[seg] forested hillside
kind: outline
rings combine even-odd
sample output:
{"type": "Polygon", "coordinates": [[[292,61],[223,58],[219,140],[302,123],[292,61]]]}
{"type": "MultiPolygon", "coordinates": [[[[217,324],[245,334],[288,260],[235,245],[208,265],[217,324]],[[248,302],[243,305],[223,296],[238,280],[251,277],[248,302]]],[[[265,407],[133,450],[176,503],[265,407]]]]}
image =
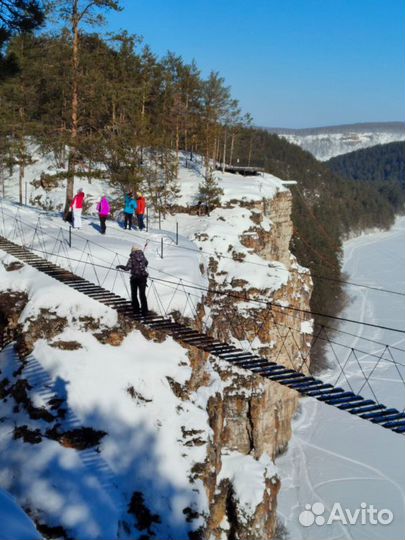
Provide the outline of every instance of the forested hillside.
{"type": "Polygon", "coordinates": [[[358,232],[370,227],[387,228],[393,223],[396,209],[387,196],[370,182],[359,183],[352,180],[346,180],[330,170],[328,166],[314,158],[311,154],[275,135],[263,130],[241,128],[236,147],[236,156],[242,161],[256,164],[280,178],[297,181],[297,186],[291,188],[293,193],[293,219],[295,226],[295,234],[293,248],[301,263],[310,268],[314,277],[315,285],[312,301],[313,309],[330,313],[335,312],[342,300],[341,285],[337,280],[341,279],[340,262],[342,241],[349,233],[358,232]]]}
{"type": "Polygon", "coordinates": [[[361,181],[372,182],[378,190],[381,193],[389,200],[397,212],[403,211],[405,199],[405,142],[394,142],[386,144],[373,146],[367,149],[363,149],[333,158],[326,163],[331,170],[345,178],[357,181],[361,181]]]}

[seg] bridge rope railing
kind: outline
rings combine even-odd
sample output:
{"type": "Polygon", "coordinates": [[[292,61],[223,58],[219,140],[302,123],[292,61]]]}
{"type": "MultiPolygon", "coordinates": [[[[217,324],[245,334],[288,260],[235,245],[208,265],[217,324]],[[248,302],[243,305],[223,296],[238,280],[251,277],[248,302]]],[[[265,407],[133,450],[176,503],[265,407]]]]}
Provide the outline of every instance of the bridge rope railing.
{"type": "MultiPolygon", "coordinates": [[[[302,340],[310,339],[312,347],[319,341],[326,345],[336,365],[334,387],[340,382],[352,392],[366,391],[378,403],[387,396],[378,396],[378,391],[373,384],[372,378],[381,376],[382,370],[388,365],[396,369],[397,381],[405,387],[404,372],[405,365],[398,358],[398,353],[404,352],[403,348],[386,344],[374,339],[368,339],[349,332],[342,332],[360,339],[378,349],[364,350],[336,340],[330,333],[338,334],[340,330],[323,325],[315,326],[312,336],[304,336],[296,324],[309,320],[307,312],[288,312],[288,308],[267,301],[264,309],[261,301],[261,316],[254,320],[254,330],[247,331],[240,325],[236,328],[232,318],[228,319],[229,333],[225,337],[246,352],[260,353],[260,346],[254,343],[264,326],[270,322],[277,333],[278,339],[272,358],[277,364],[284,355],[283,363],[299,372],[315,375],[310,362],[311,356],[310,348],[305,346],[306,352],[302,352],[302,340]],[[355,380],[347,374],[348,366],[355,365],[357,370],[355,380]],[[289,318],[293,324],[284,324],[275,318],[277,313],[282,313],[284,321],[289,318]],[[286,344],[289,340],[294,343],[296,352],[293,358],[290,348],[286,344]]],[[[5,237],[43,256],[48,260],[115,292],[130,300],[128,280],[124,273],[116,270],[115,266],[123,262],[124,256],[88,239],[73,246],[69,245],[68,231],[60,227],[55,235],[47,231],[39,216],[36,225],[24,222],[18,209],[14,216],[10,215],[1,205],[0,233],[5,237]],[[101,247],[112,254],[110,258],[100,257],[96,250],[101,247]]],[[[148,290],[148,298],[152,303],[153,309],[166,316],[180,310],[181,317],[195,319],[204,296],[229,295],[229,290],[216,291],[209,287],[202,287],[182,279],[178,279],[159,269],[152,270],[167,275],[172,279],[164,279],[154,275],[150,276],[150,286],[148,290]],[[178,310],[178,293],[182,293],[183,308],[178,310]],[[161,294],[164,289],[170,290],[170,294],[161,294]]],[[[207,320],[202,320],[199,325],[204,333],[211,335],[212,329],[207,320]]],[[[246,295],[232,295],[237,300],[246,300],[246,295]]],[[[257,299],[248,299],[255,303],[257,299]]]]}
{"type": "MultiPolygon", "coordinates": [[[[160,239],[150,238],[147,241],[152,244],[156,244],[156,250],[158,253],[163,238],[169,242],[171,248],[196,253],[210,257],[212,256],[221,259],[229,260],[236,264],[248,265],[252,265],[276,270],[282,267],[281,263],[269,263],[246,260],[235,261],[231,256],[209,251],[201,247],[186,245],[173,239],[178,236],[178,232],[163,229],[164,220],[163,215],[160,223],[157,213],[153,218],[149,215],[149,220],[159,224],[159,228],[154,231],[159,234],[160,239]]],[[[370,290],[391,295],[397,295],[405,297],[405,292],[388,289],[381,287],[377,287],[371,284],[362,283],[358,283],[328,275],[322,275],[311,273],[312,278],[338,283],[352,287],[370,290]]],[[[309,270],[302,268],[289,268],[289,273],[309,276],[309,270]]],[[[141,243],[144,239],[144,234],[134,230],[130,233],[141,243]]],[[[45,214],[45,210],[40,210],[36,207],[25,204],[24,207],[45,214]]],[[[58,212],[46,212],[46,215],[50,214],[54,217],[61,219],[61,214],[58,212]]],[[[9,204],[13,204],[15,208],[22,208],[16,203],[9,200],[9,204]]],[[[116,232],[126,236],[125,232],[118,228],[116,232]]],[[[80,237],[76,231],[74,237],[80,237]]],[[[316,249],[312,246],[307,246],[312,250],[316,249]]]]}

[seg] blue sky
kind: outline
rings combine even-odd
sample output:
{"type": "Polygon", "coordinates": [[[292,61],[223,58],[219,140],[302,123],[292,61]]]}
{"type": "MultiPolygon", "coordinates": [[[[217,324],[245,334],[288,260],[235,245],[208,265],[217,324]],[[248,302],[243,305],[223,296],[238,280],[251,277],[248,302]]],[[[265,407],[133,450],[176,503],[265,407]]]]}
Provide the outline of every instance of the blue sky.
{"type": "Polygon", "coordinates": [[[403,120],[405,113],[404,71],[405,57],[405,0],[120,0],[125,10],[121,13],[108,15],[108,30],[126,29],[131,33],[142,35],[145,42],[160,56],[171,50],[180,55],[188,62],[194,58],[205,76],[212,70],[220,72],[232,89],[233,96],[239,100],[244,111],[252,114],[257,126],[308,127],[358,122],[403,120]]]}

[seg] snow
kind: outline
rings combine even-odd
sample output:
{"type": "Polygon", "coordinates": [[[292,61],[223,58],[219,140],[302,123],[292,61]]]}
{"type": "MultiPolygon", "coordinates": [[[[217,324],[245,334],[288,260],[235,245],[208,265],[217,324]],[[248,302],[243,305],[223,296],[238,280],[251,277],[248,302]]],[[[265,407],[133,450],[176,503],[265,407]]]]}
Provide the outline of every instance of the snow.
{"type": "Polygon", "coordinates": [[[249,517],[254,513],[257,507],[263,500],[263,494],[266,488],[266,479],[274,479],[277,475],[277,469],[267,454],[265,452],[258,461],[251,456],[247,456],[234,451],[227,454],[222,453],[222,467],[218,478],[219,482],[225,479],[229,479],[232,484],[238,505],[242,512],[242,518],[247,521],[249,517]]]}
{"type": "MultiPolygon", "coordinates": [[[[175,245],[175,232],[152,230],[146,234],[136,231],[124,231],[116,221],[108,221],[106,237],[101,237],[96,226],[97,221],[91,217],[83,218],[83,229],[72,231],[72,248],[68,245],[69,227],[61,219],[58,214],[51,214],[29,207],[19,207],[3,200],[0,209],[0,233],[17,243],[28,245],[37,254],[125,298],[129,298],[130,294],[128,274],[115,271],[117,264],[126,264],[132,246],[136,243],[141,244],[145,249],[145,254],[149,262],[148,270],[151,278],[167,281],[156,281],[148,289],[148,299],[151,309],[161,311],[163,305],[166,310],[177,310],[191,317],[194,309],[187,302],[187,291],[182,287],[176,287],[179,279],[197,286],[193,293],[199,301],[202,291],[198,289],[207,287],[207,279],[201,274],[200,265],[203,259],[195,245],[185,237],[181,236],[181,246],[187,249],[180,249],[175,245]],[[164,242],[164,259],[161,258],[160,248],[162,237],[164,242]]],[[[52,304],[54,294],[50,291],[46,296],[52,304]]],[[[92,301],[94,309],[107,309],[92,301]]],[[[72,290],[72,295],[79,295],[72,290]]],[[[46,303],[45,294],[42,302],[46,303]]],[[[61,301],[61,313],[63,308],[61,301]]]]}
{"type": "MultiPolygon", "coordinates": [[[[84,295],[73,289],[69,289],[69,302],[66,302],[66,287],[61,287],[58,282],[49,279],[49,277],[37,271],[28,266],[25,266],[16,272],[2,273],[0,281],[1,290],[10,289],[21,292],[26,292],[31,300],[23,312],[21,321],[26,321],[31,318],[35,318],[40,314],[42,310],[51,310],[55,316],[66,318],[69,322],[86,317],[91,317],[99,321],[100,326],[113,326],[117,321],[117,312],[84,295]]],[[[6,255],[2,260],[6,263],[15,260],[13,257],[6,255]]]]}
{"type": "MultiPolygon", "coordinates": [[[[279,192],[286,191],[286,185],[296,184],[294,182],[288,181],[284,181],[268,173],[264,173],[256,176],[242,176],[220,171],[215,171],[213,175],[219,186],[223,191],[223,196],[221,196],[221,203],[225,205],[235,200],[247,202],[260,201],[264,198],[271,199],[279,192]]],[[[203,181],[204,168],[202,164],[199,156],[194,157],[195,163],[191,162],[187,159],[185,154],[181,154],[181,167],[179,171],[179,183],[181,190],[181,194],[178,204],[185,206],[192,206],[198,203],[198,187],[203,181]],[[187,161],[189,168],[185,167],[187,161]]]]}
{"type": "Polygon", "coordinates": [[[0,537],[3,540],[12,540],[16,539],[25,540],[36,540],[42,538],[29,518],[17,503],[15,499],[2,489],[0,487],[0,537]]]}
{"type": "MultiPolygon", "coordinates": [[[[242,234],[254,225],[250,218],[252,212],[248,209],[238,206],[230,208],[218,208],[212,211],[209,219],[180,213],[176,217],[181,231],[190,231],[189,237],[194,233],[196,246],[201,247],[201,252],[206,258],[213,257],[218,260],[216,283],[226,289],[237,291],[245,290],[243,286],[231,285],[232,280],[243,280],[256,288],[274,291],[287,283],[290,274],[284,265],[270,266],[269,262],[258,255],[251,249],[244,246],[241,241],[242,234]],[[233,255],[241,258],[243,262],[238,262],[233,255]]],[[[170,228],[171,224],[170,217],[165,222],[170,228]]]]}
{"type": "MultiPolygon", "coordinates": [[[[301,413],[293,423],[293,434],[287,454],[277,460],[281,481],[278,509],[289,531],[291,540],[333,540],[337,538],[394,540],[404,538],[405,532],[405,461],[405,437],[320,403],[312,398],[301,399],[301,413]],[[388,525],[343,525],[338,523],[322,526],[300,527],[297,517],[306,505],[321,501],[329,511],[336,501],[353,511],[364,501],[380,509],[387,508],[394,513],[394,521],[388,525]]],[[[362,236],[344,243],[344,268],[350,281],[405,292],[404,265],[404,242],[405,218],[399,218],[390,232],[381,232],[362,236]]],[[[403,297],[391,295],[368,289],[347,288],[352,300],[341,315],[354,319],[367,320],[387,327],[405,328],[405,309],[403,297]]],[[[403,409],[405,397],[404,386],[393,363],[381,362],[374,372],[371,381],[377,396],[386,405],[403,409]]],[[[335,339],[354,347],[381,353],[384,348],[376,344],[368,346],[360,337],[366,337],[404,349],[405,341],[403,335],[375,329],[359,328],[347,323],[339,328],[358,336],[337,335],[335,339]]],[[[345,370],[356,392],[364,382],[357,363],[350,358],[345,370]]],[[[362,354],[360,359],[365,373],[370,373],[377,361],[362,354]]],[[[322,374],[322,379],[336,383],[337,368],[322,374]]],[[[404,364],[404,352],[392,350],[396,360],[404,364]]],[[[366,385],[360,393],[370,396],[370,390],[366,385]]],[[[345,380],[340,379],[339,384],[346,385],[345,380]]]]}
{"type": "Polygon", "coordinates": [[[305,321],[301,322],[301,333],[306,334],[312,334],[313,332],[313,321],[311,320],[309,321],[305,321]]]}

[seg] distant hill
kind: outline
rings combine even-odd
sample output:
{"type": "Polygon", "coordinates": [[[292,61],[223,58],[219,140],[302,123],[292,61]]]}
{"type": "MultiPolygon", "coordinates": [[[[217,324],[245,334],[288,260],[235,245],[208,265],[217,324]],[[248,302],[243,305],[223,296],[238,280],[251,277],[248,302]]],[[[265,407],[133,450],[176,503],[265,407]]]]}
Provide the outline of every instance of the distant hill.
{"type": "Polygon", "coordinates": [[[379,123],[364,123],[301,129],[271,128],[267,128],[267,131],[277,134],[282,137],[308,151],[319,160],[324,161],[328,160],[333,157],[353,151],[381,144],[405,140],[405,123],[401,122],[383,122],[379,123]]]}
{"type": "Polygon", "coordinates": [[[397,212],[402,212],[405,200],[405,142],[394,142],[386,144],[374,146],[366,149],[359,150],[333,158],[325,163],[334,173],[350,180],[365,182],[371,182],[376,186],[380,193],[386,197],[397,212]]]}

